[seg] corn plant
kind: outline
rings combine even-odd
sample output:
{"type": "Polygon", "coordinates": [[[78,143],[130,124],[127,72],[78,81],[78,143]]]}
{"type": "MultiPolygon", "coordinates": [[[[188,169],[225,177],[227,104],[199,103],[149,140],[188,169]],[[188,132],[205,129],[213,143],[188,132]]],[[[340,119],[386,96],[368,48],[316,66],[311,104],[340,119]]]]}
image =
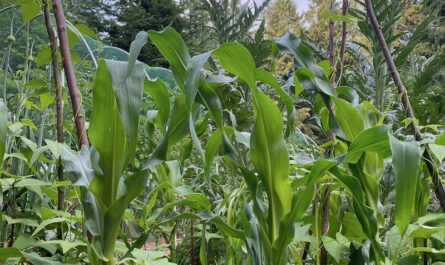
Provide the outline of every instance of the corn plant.
{"type": "MultiPolygon", "coordinates": [[[[82,187],[82,202],[89,232],[93,235],[92,248],[103,264],[113,264],[114,258],[114,250],[122,216],[132,199],[143,190],[148,176],[148,171],[144,170],[136,173],[129,172],[123,175],[126,166],[133,161],[136,147],[135,141],[139,123],[138,117],[142,94],[144,77],[142,64],[136,62],[137,55],[147,39],[147,33],[139,33],[132,45],[128,62],[124,63],[102,60],[97,71],[93,89],[93,109],[88,132],[92,145],[91,151],[84,146],[78,155],[73,155],[66,150],[63,154],[67,174],[74,184],[82,187]]],[[[94,258],[90,258],[90,262],[94,262],[94,258]]]]}

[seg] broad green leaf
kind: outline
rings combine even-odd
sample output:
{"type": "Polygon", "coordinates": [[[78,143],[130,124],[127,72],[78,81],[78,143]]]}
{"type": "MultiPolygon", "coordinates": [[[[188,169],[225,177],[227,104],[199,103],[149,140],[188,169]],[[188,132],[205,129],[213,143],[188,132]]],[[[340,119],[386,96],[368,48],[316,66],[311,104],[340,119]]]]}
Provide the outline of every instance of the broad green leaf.
{"type": "MultiPolygon", "coordinates": [[[[221,139],[222,135],[220,128],[217,128],[207,142],[205,148],[205,170],[210,176],[210,172],[214,157],[215,157],[222,143],[221,139]]],[[[233,135],[234,132],[233,128],[227,126],[224,128],[227,135],[233,135]]]]}
{"type": "MultiPolygon", "coordinates": [[[[121,121],[125,130],[126,138],[126,147],[129,157],[127,158],[130,163],[133,163],[133,159],[136,148],[137,134],[139,123],[139,113],[142,100],[144,81],[144,65],[141,63],[137,63],[131,66],[130,62],[121,62],[106,60],[106,68],[108,72],[114,92],[111,96],[115,95],[121,121]]],[[[104,74],[98,68],[97,77],[101,73],[102,76],[99,82],[105,81],[106,75],[104,74]]],[[[93,111],[96,102],[93,95],[93,111]]],[[[136,58],[130,57],[129,60],[133,58],[135,60],[136,58]]],[[[131,44],[134,45],[135,41],[131,44]]]]}
{"type": "Polygon", "coordinates": [[[176,97],[171,113],[169,121],[167,127],[168,128],[166,134],[162,139],[160,143],[150,157],[150,158],[144,165],[142,169],[143,170],[151,168],[154,166],[167,160],[167,154],[168,150],[172,145],[176,143],[186,135],[189,131],[189,116],[186,108],[184,95],[180,95],[176,97]]]}
{"type": "Polygon", "coordinates": [[[360,158],[364,152],[373,152],[378,153],[380,157],[385,158],[390,157],[391,153],[388,134],[388,127],[384,125],[380,126],[373,127],[362,132],[353,140],[351,144],[347,155],[343,162],[348,163],[357,163],[360,158]]]}
{"type": "Polygon", "coordinates": [[[328,81],[327,77],[323,69],[315,63],[315,60],[313,55],[307,47],[296,37],[290,33],[286,33],[282,38],[274,38],[275,42],[279,48],[282,53],[286,53],[294,55],[295,60],[295,65],[297,69],[304,67],[308,68],[312,73],[313,71],[314,76],[322,79],[328,81]]]}
{"type": "MultiPolygon", "coordinates": [[[[341,18],[341,16],[337,14],[323,13],[322,16],[327,18],[330,19],[338,21],[341,21],[342,16],[341,18]]],[[[338,260],[337,261],[338,263],[338,260]]]]}
{"type": "Polygon", "coordinates": [[[41,11],[40,5],[34,0],[17,0],[14,5],[18,6],[19,4],[21,7],[23,21],[23,24],[27,24],[30,20],[37,16],[41,11]]]}
{"type": "Polygon", "coordinates": [[[39,67],[44,66],[42,65],[48,64],[51,60],[51,50],[49,47],[46,47],[42,48],[38,51],[36,59],[36,66],[39,67]]]}
{"type": "Polygon", "coordinates": [[[354,213],[348,212],[343,216],[342,220],[342,224],[343,228],[342,232],[346,238],[347,237],[350,241],[354,240],[359,242],[365,239],[367,237],[364,233],[361,225],[354,213]]]}
{"type": "Polygon", "coordinates": [[[323,177],[326,172],[337,164],[337,162],[320,158],[314,163],[309,174],[308,179],[307,186],[311,186],[314,185],[319,178],[323,177]]]}
{"type": "Polygon", "coordinates": [[[21,252],[28,262],[29,261],[31,264],[36,265],[62,265],[62,263],[58,261],[54,260],[51,260],[51,258],[46,258],[40,257],[37,253],[33,252],[29,253],[22,251],[21,252]]]}
{"type": "Polygon", "coordinates": [[[237,76],[247,83],[252,89],[256,87],[255,80],[256,82],[256,70],[255,63],[252,56],[249,52],[245,47],[238,43],[225,43],[215,50],[212,54],[218,58],[219,62],[224,69],[228,72],[237,76]]]}
{"type": "Polygon", "coordinates": [[[445,231],[445,227],[433,227],[424,225],[420,225],[412,231],[409,235],[408,237],[411,238],[425,238],[427,239],[431,237],[431,235],[432,235],[438,232],[445,231]]]}
{"type": "Polygon", "coordinates": [[[98,40],[98,37],[96,35],[87,25],[83,24],[79,24],[75,25],[76,29],[81,33],[97,40],[98,40]]]}
{"type": "Polygon", "coordinates": [[[256,112],[256,121],[250,139],[250,154],[252,162],[266,190],[270,202],[269,211],[270,216],[269,220],[270,224],[270,238],[273,242],[277,238],[279,231],[279,226],[281,218],[290,210],[292,198],[292,194],[289,177],[289,156],[283,134],[283,123],[280,111],[270,98],[253,88],[256,112]]]}
{"type": "Polygon", "coordinates": [[[189,193],[184,196],[186,199],[196,203],[206,210],[210,210],[210,202],[207,198],[203,193],[189,193]]]}
{"type": "Polygon", "coordinates": [[[8,258],[20,257],[24,257],[23,256],[19,249],[18,249],[14,247],[11,247],[7,248],[0,248],[0,261],[3,263],[5,263],[8,258]]]}
{"type": "Polygon", "coordinates": [[[295,110],[292,98],[283,90],[275,77],[268,72],[262,69],[257,68],[256,71],[256,77],[258,81],[265,83],[271,86],[278,94],[286,106],[287,116],[287,122],[285,134],[286,138],[294,132],[295,120],[295,110]]]}
{"type": "Polygon", "coordinates": [[[168,60],[174,76],[178,85],[181,89],[185,89],[183,85],[185,81],[186,68],[190,60],[190,55],[185,43],[181,37],[174,29],[170,27],[166,27],[162,32],[158,32],[151,30],[148,32],[149,37],[159,50],[164,57],[168,60]]]}
{"type": "Polygon", "coordinates": [[[434,143],[440,145],[445,145],[445,133],[441,133],[443,134],[438,135],[435,139],[434,143]]]}
{"type": "Polygon", "coordinates": [[[138,65],[140,63],[136,63],[137,57],[139,56],[140,52],[143,47],[147,42],[148,38],[148,34],[146,32],[142,31],[137,34],[135,38],[132,42],[130,46],[129,57],[127,63],[128,65],[126,71],[125,77],[122,81],[122,82],[127,79],[132,75],[136,74],[132,71],[134,70],[134,66],[138,65]]]}
{"type": "Polygon", "coordinates": [[[356,91],[352,88],[347,86],[338,86],[340,87],[336,87],[335,89],[337,93],[345,96],[350,100],[352,105],[354,105],[354,106],[359,104],[359,96],[356,91]]]}
{"type": "Polygon", "coordinates": [[[344,243],[345,242],[340,242],[336,239],[326,236],[322,236],[322,241],[324,246],[329,254],[339,263],[340,259],[344,256],[344,254],[348,249],[349,244],[348,243],[346,247],[344,243]]]}
{"type": "Polygon", "coordinates": [[[29,81],[24,85],[27,87],[37,88],[41,87],[45,87],[45,89],[40,90],[37,92],[32,94],[32,96],[40,95],[42,92],[45,93],[49,92],[49,91],[46,86],[48,85],[47,81],[46,80],[38,79],[34,79],[29,81]]]}
{"type": "Polygon", "coordinates": [[[44,93],[39,96],[40,102],[40,108],[41,110],[45,109],[48,105],[52,104],[55,100],[55,97],[49,93],[44,93]]]}
{"type": "Polygon", "coordinates": [[[428,145],[433,154],[435,155],[439,162],[442,162],[445,157],[445,146],[443,145],[434,144],[430,144],[428,145]]]}
{"type": "Polygon", "coordinates": [[[422,247],[416,247],[411,249],[410,248],[409,252],[427,252],[435,254],[441,254],[441,255],[445,254],[445,249],[440,250],[434,249],[436,248],[422,247]]]}
{"type": "Polygon", "coordinates": [[[335,118],[349,141],[353,141],[356,136],[361,133],[364,129],[364,125],[363,120],[360,115],[356,108],[355,108],[344,100],[336,97],[331,97],[331,99],[335,105],[335,118]]]}
{"type": "Polygon", "coordinates": [[[144,89],[152,98],[157,107],[158,111],[156,118],[156,124],[161,132],[165,132],[165,127],[167,124],[170,113],[170,103],[168,87],[162,80],[158,78],[155,81],[147,80],[144,81],[144,89]]]}
{"type": "Polygon", "coordinates": [[[221,140],[220,140],[222,136],[221,131],[218,127],[213,133],[212,135],[208,140],[205,147],[205,171],[209,172],[210,175],[210,171],[213,161],[213,160],[216,155],[218,150],[221,145],[221,140]]]}
{"type": "Polygon", "coordinates": [[[339,168],[338,167],[334,167],[330,169],[330,171],[341,184],[348,190],[355,200],[356,200],[361,203],[364,203],[364,195],[362,187],[359,180],[355,177],[348,175],[343,174],[339,168]]]}
{"type": "Polygon", "coordinates": [[[329,60],[324,60],[317,63],[317,65],[321,67],[324,71],[326,76],[329,76],[330,74],[330,64],[329,60]]]}
{"type": "Polygon", "coordinates": [[[223,234],[237,238],[243,239],[245,235],[245,232],[232,227],[225,222],[220,215],[215,215],[208,211],[202,211],[196,214],[187,212],[181,213],[174,212],[161,222],[166,223],[172,222],[178,220],[202,220],[206,221],[211,222],[218,227],[223,234]]]}
{"type": "Polygon", "coordinates": [[[94,171],[91,164],[90,159],[90,153],[86,147],[82,146],[81,151],[76,155],[74,155],[65,149],[63,150],[61,155],[64,162],[64,168],[65,172],[73,184],[73,185],[82,186],[88,188],[94,175],[94,171]]]}
{"type": "Polygon", "coordinates": [[[14,219],[6,215],[3,215],[3,221],[5,221],[9,224],[21,224],[32,227],[36,227],[39,225],[35,220],[20,218],[16,218],[14,219]]]}
{"type": "Polygon", "coordinates": [[[396,196],[394,220],[401,234],[404,234],[409,224],[412,213],[413,205],[415,197],[417,184],[418,174],[420,164],[421,152],[420,145],[416,142],[402,142],[390,135],[390,142],[392,153],[392,166],[394,170],[396,181],[395,179],[396,196]]]}
{"type": "Polygon", "coordinates": [[[13,247],[20,249],[20,250],[32,247],[35,247],[37,241],[26,234],[20,234],[15,240],[13,244],[13,247]]]}
{"type": "Polygon", "coordinates": [[[61,156],[62,152],[67,146],[64,144],[60,143],[47,139],[45,139],[45,141],[49,149],[57,159],[58,158],[61,156]]]}
{"type": "Polygon", "coordinates": [[[421,225],[425,224],[429,225],[428,224],[432,222],[437,222],[444,221],[445,219],[445,213],[429,213],[424,216],[418,218],[417,223],[421,225]]]}
{"type": "Polygon", "coordinates": [[[334,87],[332,86],[330,82],[324,79],[319,78],[315,76],[313,79],[316,85],[319,89],[321,91],[327,95],[332,96],[336,96],[336,92],[334,87]]]}
{"type": "Polygon", "coordinates": [[[61,240],[51,240],[49,241],[41,242],[40,245],[43,244],[53,244],[58,245],[61,247],[63,255],[64,254],[65,254],[70,250],[77,247],[82,246],[84,247],[88,245],[86,243],[77,241],[73,242],[61,240]]]}
{"type": "Polygon", "coordinates": [[[187,66],[186,71],[186,77],[184,85],[185,89],[185,97],[187,109],[191,110],[194,101],[197,93],[200,82],[203,82],[204,77],[202,73],[201,74],[201,69],[206,62],[209,58],[212,52],[206,52],[208,53],[201,54],[193,57],[187,66]]]}
{"type": "Polygon", "coordinates": [[[101,207],[102,213],[106,211],[116,199],[119,182],[126,160],[128,149],[125,129],[119,111],[117,103],[105,61],[101,60],[97,71],[93,89],[93,106],[89,130],[89,137],[92,144],[99,155],[99,165],[101,172],[95,169],[95,175],[88,188],[93,192],[101,207]]]}
{"type": "Polygon", "coordinates": [[[37,234],[48,225],[56,223],[59,223],[67,220],[66,218],[62,217],[55,217],[57,218],[48,219],[44,221],[37,227],[36,228],[32,234],[31,237],[33,237],[37,234]]]}

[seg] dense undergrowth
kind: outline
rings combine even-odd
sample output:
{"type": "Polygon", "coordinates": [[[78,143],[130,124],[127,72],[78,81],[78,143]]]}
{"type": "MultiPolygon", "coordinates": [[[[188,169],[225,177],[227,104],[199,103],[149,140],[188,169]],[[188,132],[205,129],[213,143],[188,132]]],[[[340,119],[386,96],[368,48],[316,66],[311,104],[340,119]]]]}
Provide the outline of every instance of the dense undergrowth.
{"type": "MultiPolygon", "coordinates": [[[[272,41],[265,40],[263,23],[250,43],[226,42],[207,52],[192,56],[180,35],[170,26],[161,31],[140,32],[132,43],[128,61],[100,60],[94,75],[80,70],[89,63],[75,62],[89,146],[79,145],[77,113],[71,112],[68,85],[61,89],[64,111],[56,113],[57,97],[50,56],[33,58],[37,53],[30,38],[24,45],[23,70],[19,73],[10,72],[8,58],[15,51],[13,26],[1,64],[3,101],[0,105],[0,155],[2,159],[2,214],[0,262],[6,264],[223,264],[277,265],[294,264],[445,264],[445,215],[440,206],[440,194],[436,180],[442,181],[445,137],[442,133],[443,117],[445,48],[438,46],[428,59],[416,55],[413,50],[423,31],[432,25],[434,17],[419,25],[409,42],[392,54],[417,118],[406,116],[406,102],[398,92],[386,66],[387,62],[365,11],[359,8],[349,16],[332,16],[331,19],[357,26],[368,40],[367,47],[360,49],[357,44],[350,43],[344,68],[337,72],[309,39],[289,33],[272,41]],[[144,45],[155,45],[169,65],[176,84],[175,91],[160,79],[146,79],[143,64],[136,60],[144,45]],[[275,74],[274,60],[286,54],[294,63],[288,73],[275,74]],[[161,238],[166,243],[157,250],[145,249],[146,242],[157,242],[161,238]],[[64,142],[56,137],[60,114],[63,119],[64,142]],[[421,140],[413,137],[410,128],[418,128],[425,138],[421,140]]],[[[390,44],[397,38],[391,30],[394,20],[403,9],[399,1],[375,1],[374,5],[386,42],[390,44]]],[[[22,7],[24,26],[42,6],[33,1],[17,1],[22,7]]]]}

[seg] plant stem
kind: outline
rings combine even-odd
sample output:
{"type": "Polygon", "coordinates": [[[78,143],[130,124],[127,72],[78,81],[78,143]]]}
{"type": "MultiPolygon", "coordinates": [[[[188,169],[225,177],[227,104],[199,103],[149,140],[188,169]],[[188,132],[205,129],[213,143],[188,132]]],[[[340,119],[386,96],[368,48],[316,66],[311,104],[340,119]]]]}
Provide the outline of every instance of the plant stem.
{"type": "Polygon", "coordinates": [[[9,66],[10,55],[12,43],[9,43],[6,53],[5,63],[4,65],[3,72],[4,70],[3,88],[3,101],[7,107],[6,95],[7,85],[6,81],[7,81],[8,68],[9,66]]]}
{"type": "MultiPolygon", "coordinates": [[[[415,117],[407,93],[407,91],[402,82],[400,78],[400,75],[395,65],[387,44],[385,40],[381,29],[379,25],[375,14],[372,5],[371,0],[365,0],[365,3],[368,16],[370,18],[371,24],[377,37],[390,72],[394,82],[401,97],[402,104],[406,112],[406,117],[411,119],[410,127],[415,137],[416,141],[421,141],[423,138],[423,136],[415,123],[415,117]]],[[[423,154],[423,158],[427,166],[430,175],[435,186],[436,195],[440,203],[442,209],[445,213],[445,193],[439,177],[437,172],[434,167],[433,163],[433,159],[429,151],[427,146],[425,146],[425,150],[423,154]]]]}
{"type": "Polygon", "coordinates": [[[63,10],[60,0],[53,0],[53,10],[56,22],[58,35],[60,44],[60,49],[62,57],[62,61],[65,75],[69,92],[70,95],[75,122],[79,148],[83,145],[89,147],[88,137],[85,129],[84,116],[84,112],[81,103],[82,102],[80,93],[79,92],[73,67],[71,59],[70,49],[68,39],[66,25],[66,21],[63,10]]]}

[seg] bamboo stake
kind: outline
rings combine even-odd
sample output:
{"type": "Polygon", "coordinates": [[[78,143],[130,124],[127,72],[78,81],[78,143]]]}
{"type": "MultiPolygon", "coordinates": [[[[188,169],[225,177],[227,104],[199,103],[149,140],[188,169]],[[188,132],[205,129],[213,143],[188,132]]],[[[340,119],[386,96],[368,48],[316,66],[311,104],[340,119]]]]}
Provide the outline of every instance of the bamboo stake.
{"type": "MultiPolygon", "coordinates": [[[[407,92],[400,78],[400,75],[395,65],[392,57],[378,22],[372,6],[371,0],[365,0],[366,10],[372,26],[379,42],[390,72],[394,82],[401,97],[402,104],[406,112],[406,117],[411,119],[410,127],[415,137],[416,141],[421,141],[423,138],[423,136],[415,123],[415,117],[413,112],[412,107],[408,98],[407,92]]],[[[442,209],[445,213],[445,193],[439,177],[437,172],[434,167],[433,163],[433,159],[429,151],[427,145],[423,154],[423,158],[427,166],[430,175],[435,186],[435,192],[438,199],[440,203],[442,209]]]]}

